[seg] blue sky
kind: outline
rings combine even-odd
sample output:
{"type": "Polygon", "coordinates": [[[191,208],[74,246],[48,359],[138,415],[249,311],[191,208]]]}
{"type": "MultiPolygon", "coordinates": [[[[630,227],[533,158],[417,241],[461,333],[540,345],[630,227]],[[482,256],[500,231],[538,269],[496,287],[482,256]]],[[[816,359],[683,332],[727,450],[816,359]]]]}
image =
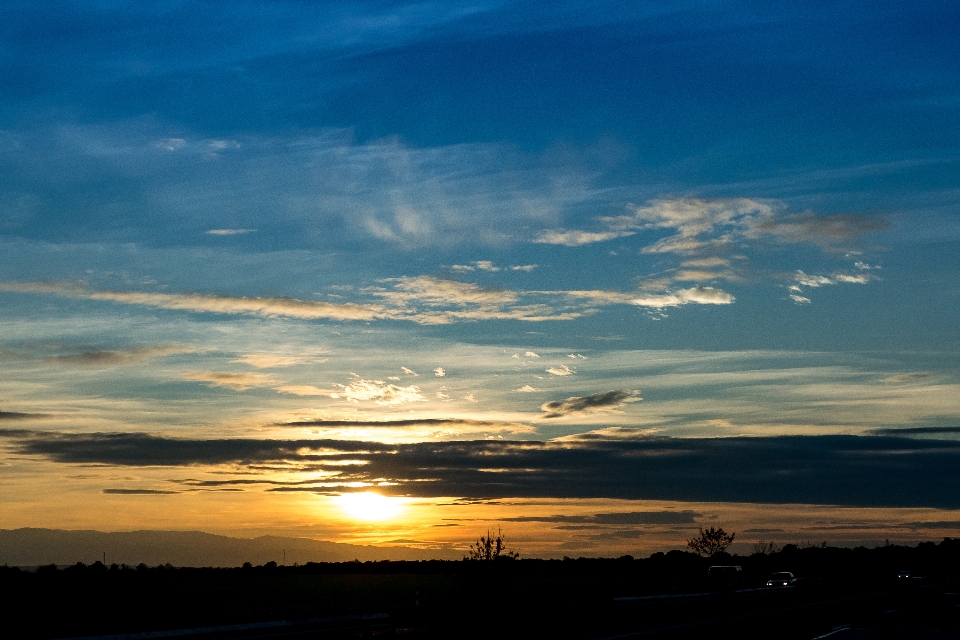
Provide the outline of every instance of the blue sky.
{"type": "MultiPolygon", "coordinates": [[[[929,469],[952,469],[960,414],[960,261],[960,43],[960,12],[949,2],[899,3],[585,2],[478,2],[5,3],[0,15],[0,426],[5,440],[2,526],[201,529],[241,536],[269,532],[456,551],[488,523],[509,521],[526,548],[539,554],[642,552],[681,546],[689,528],[715,521],[792,540],[843,534],[845,541],[954,535],[960,519],[954,490],[929,469]],[[602,451],[642,462],[653,442],[687,452],[662,477],[700,477],[683,459],[750,460],[769,473],[770,450],[799,481],[754,491],[745,479],[736,491],[653,490],[643,473],[583,462],[602,451]],[[358,523],[335,516],[338,494],[372,491],[410,502],[403,519],[358,523]],[[508,467],[484,468],[491,438],[534,457],[509,474],[554,468],[556,484],[499,482],[508,467]],[[490,482],[420,477],[411,468],[386,466],[361,442],[401,447],[425,469],[456,468],[490,482]],[[235,440],[266,443],[250,457],[215,454],[157,459],[148,453],[180,445],[235,451],[235,440]],[[277,444],[313,438],[345,464],[332,466],[277,444]],[[879,485],[834,490],[860,455],[879,485]],[[686,513],[633,524],[597,513],[686,513]],[[204,489],[223,477],[257,479],[228,493],[204,489]],[[517,519],[532,499],[543,516],[517,519]],[[114,457],[109,441],[140,453],[114,457]],[[582,528],[556,526],[579,517],[582,528]]],[[[726,472],[718,461],[704,482],[713,485],[726,472]]]]}

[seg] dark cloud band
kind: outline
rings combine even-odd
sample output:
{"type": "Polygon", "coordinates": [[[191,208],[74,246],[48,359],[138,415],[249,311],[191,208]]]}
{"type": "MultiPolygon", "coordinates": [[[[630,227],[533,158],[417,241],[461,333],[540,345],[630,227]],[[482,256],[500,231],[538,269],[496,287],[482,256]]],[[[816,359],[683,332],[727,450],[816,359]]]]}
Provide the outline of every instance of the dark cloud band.
{"type": "Polygon", "coordinates": [[[341,455],[365,462],[344,472],[351,481],[394,482],[393,493],[430,497],[453,496],[472,498],[532,497],[651,499],[691,501],[834,504],[838,505],[960,508],[960,442],[885,436],[808,436],[695,439],[655,437],[632,439],[599,439],[559,442],[523,441],[453,441],[394,445],[334,440],[177,439],[141,434],[55,434],[21,431],[2,431],[18,454],[42,456],[59,463],[95,463],[132,466],[243,465],[283,461],[309,465],[341,455]]]}

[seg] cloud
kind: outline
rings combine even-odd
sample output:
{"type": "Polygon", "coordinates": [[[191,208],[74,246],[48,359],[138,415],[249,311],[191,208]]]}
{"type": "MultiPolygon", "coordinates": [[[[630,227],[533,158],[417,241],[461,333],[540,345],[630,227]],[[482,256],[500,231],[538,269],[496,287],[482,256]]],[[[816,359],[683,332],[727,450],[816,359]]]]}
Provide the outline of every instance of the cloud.
{"type": "Polygon", "coordinates": [[[509,319],[534,322],[574,319],[583,315],[586,311],[578,309],[561,309],[545,304],[520,304],[520,298],[525,293],[509,290],[485,288],[475,284],[425,276],[386,279],[381,282],[392,285],[392,289],[380,288],[367,288],[366,292],[388,303],[393,317],[404,318],[423,324],[447,324],[460,320],[502,320],[509,319]]]}
{"type": "Polygon", "coordinates": [[[524,353],[524,357],[531,358],[540,358],[540,356],[536,353],[531,351],[527,351],[524,353]]]}
{"type": "Polygon", "coordinates": [[[341,304],[307,301],[288,298],[264,298],[219,296],[196,294],[181,294],[99,291],[93,291],[74,284],[62,284],[15,282],[0,282],[0,291],[24,293],[46,293],[69,297],[104,301],[166,309],[206,313],[256,315],[270,317],[289,317],[305,319],[371,320],[392,316],[383,307],[348,303],[341,304]]]}
{"type": "Polygon", "coordinates": [[[660,294],[651,294],[634,297],[631,301],[634,305],[659,309],[669,307],[675,307],[690,304],[701,304],[724,305],[731,304],[735,301],[735,297],[725,291],[711,287],[695,287],[690,289],[678,290],[670,293],[660,294]]]}
{"type": "Polygon", "coordinates": [[[359,302],[336,303],[285,298],[269,298],[140,292],[96,291],[76,283],[0,282],[0,291],[53,295],[199,313],[285,317],[306,320],[324,319],[343,321],[403,320],[426,325],[449,324],[460,321],[513,320],[528,322],[567,321],[597,312],[597,306],[616,304],[664,307],[690,303],[711,304],[726,304],[733,301],[733,296],[713,287],[697,287],[660,295],[637,298],[636,294],[611,291],[516,291],[487,288],[474,284],[426,276],[381,279],[383,285],[360,289],[358,296],[367,298],[359,302]]]}
{"type": "Polygon", "coordinates": [[[242,355],[231,362],[246,364],[258,368],[284,368],[318,361],[315,355],[300,355],[296,356],[266,353],[251,353],[242,355]]]}
{"type": "Polygon", "coordinates": [[[620,408],[626,403],[641,401],[638,390],[633,391],[620,389],[590,395],[583,397],[570,397],[562,401],[547,402],[540,407],[545,413],[542,418],[556,418],[584,412],[607,411],[620,408]]]}
{"type": "Polygon", "coordinates": [[[140,489],[110,488],[107,488],[100,491],[105,494],[120,495],[170,495],[180,493],[176,491],[162,490],[140,489]]]}
{"type": "Polygon", "coordinates": [[[628,525],[672,525],[691,524],[695,523],[697,518],[701,518],[704,514],[690,510],[674,511],[663,510],[659,511],[623,512],[602,513],[576,516],[566,515],[538,516],[522,516],[502,518],[506,522],[536,522],[566,524],[586,524],[623,526],[628,525]]]}
{"type": "Polygon", "coordinates": [[[575,374],[576,372],[568,366],[564,364],[556,366],[546,369],[546,372],[556,376],[567,376],[575,374]]]}
{"type": "Polygon", "coordinates": [[[956,426],[949,426],[945,427],[917,427],[885,428],[875,429],[870,431],[871,434],[886,436],[898,436],[902,437],[917,436],[942,435],[960,435],[960,427],[956,426]]]}
{"type": "Polygon", "coordinates": [[[223,387],[242,392],[255,387],[271,387],[277,384],[277,380],[268,374],[197,371],[189,371],[182,375],[183,379],[203,382],[215,387],[223,387]]]}
{"type": "Polygon", "coordinates": [[[624,233],[628,231],[666,230],[674,233],[643,248],[644,253],[669,253],[694,254],[720,250],[747,236],[748,232],[761,222],[772,218],[775,211],[774,204],[745,198],[705,199],[687,198],[652,200],[648,205],[633,207],[630,215],[600,218],[601,222],[614,231],[624,233]]]}
{"type": "Polygon", "coordinates": [[[540,391],[540,389],[534,387],[528,384],[526,384],[521,387],[515,390],[516,392],[525,393],[531,393],[540,391]]]}
{"type": "Polygon", "coordinates": [[[325,389],[310,385],[297,385],[284,384],[274,387],[277,392],[291,395],[304,396],[332,396],[338,393],[338,389],[325,389]]]}
{"type": "Polygon", "coordinates": [[[42,362],[49,364],[62,364],[80,366],[118,366],[127,365],[157,357],[163,357],[172,355],[196,353],[203,351],[195,346],[175,345],[148,347],[137,347],[125,349],[109,350],[93,350],[43,357],[42,362]]]}
{"type": "Polygon", "coordinates": [[[195,440],[130,433],[56,433],[0,430],[9,447],[19,455],[40,456],[59,463],[134,466],[254,465],[289,461],[309,471],[318,460],[363,460],[366,464],[345,466],[341,483],[388,482],[381,490],[419,497],[458,496],[469,499],[518,497],[599,498],[781,504],[829,504],[850,506],[960,508],[960,476],[954,472],[960,462],[960,441],[882,436],[809,436],[697,438],[597,438],[579,441],[512,441],[502,440],[436,441],[388,445],[375,442],[321,439],[267,440],[250,438],[195,440]]]}
{"type": "Polygon", "coordinates": [[[401,367],[401,371],[402,370],[404,374],[413,376],[418,377],[418,374],[414,371],[413,370],[406,367],[401,367]]]}
{"type": "Polygon", "coordinates": [[[186,140],[182,138],[175,138],[172,137],[168,138],[164,138],[154,141],[153,145],[155,148],[167,151],[175,151],[183,148],[186,144],[186,140]]]}
{"type": "Polygon", "coordinates": [[[902,383],[911,382],[924,379],[929,377],[929,374],[923,373],[908,373],[906,374],[900,374],[883,378],[880,382],[891,383],[902,383]]]}
{"type": "Polygon", "coordinates": [[[438,367],[433,370],[433,371],[436,377],[441,378],[446,376],[446,372],[442,367],[438,367]]]}
{"type": "Polygon", "coordinates": [[[221,236],[242,235],[256,232],[256,229],[249,229],[244,228],[240,229],[211,229],[204,232],[209,235],[221,236]]]}
{"type": "Polygon", "coordinates": [[[475,284],[435,278],[430,276],[421,276],[417,277],[405,277],[385,280],[395,285],[391,291],[374,291],[375,296],[401,303],[416,302],[434,307],[445,307],[451,305],[469,306],[473,305],[498,307],[518,302],[517,292],[493,289],[485,289],[475,284]]]}
{"type": "MultiPolygon", "coordinates": [[[[594,232],[564,230],[542,232],[533,242],[576,246],[634,235],[644,238],[657,237],[641,248],[641,254],[674,255],[683,258],[678,267],[666,270],[663,289],[677,282],[742,281],[747,279],[743,273],[747,266],[743,250],[760,245],[809,244],[836,251],[865,234],[889,228],[889,221],[882,217],[853,214],[820,215],[810,212],[786,214],[782,202],[745,198],[666,198],[651,201],[642,206],[631,205],[626,215],[597,218],[605,230],[594,232]],[[742,262],[735,264],[729,257],[735,257],[742,262]]],[[[659,308],[684,304],[684,297],[677,292],[639,298],[641,305],[659,308]]],[[[854,283],[864,284],[872,279],[869,273],[847,274],[838,273],[819,284],[854,283]]],[[[860,261],[857,268],[864,272],[871,267],[860,261]]],[[[820,286],[813,277],[807,286],[820,286]]],[[[732,297],[727,302],[716,299],[708,303],[728,303],[732,297]]]]}
{"type": "Polygon", "coordinates": [[[803,287],[812,288],[842,284],[866,284],[879,278],[869,273],[862,273],[849,274],[841,272],[835,272],[829,276],[808,274],[799,269],[792,277],[793,284],[789,286],[791,300],[798,304],[810,304],[810,298],[803,295],[803,287]]]}
{"type": "Polygon", "coordinates": [[[413,418],[411,419],[389,420],[335,420],[321,419],[273,423],[277,426],[300,427],[342,427],[346,426],[375,427],[391,427],[400,428],[414,426],[459,426],[482,427],[513,426],[513,423],[507,423],[458,418],[413,418]]]}
{"type": "Polygon", "coordinates": [[[747,235],[753,237],[768,235],[782,242],[797,243],[810,243],[828,247],[848,242],[864,234],[887,229],[891,225],[887,219],[859,214],[844,214],[822,215],[807,212],[759,220],[747,235]]]}
{"type": "Polygon", "coordinates": [[[588,232],[572,230],[548,230],[540,233],[533,241],[534,243],[560,245],[571,247],[583,246],[583,245],[606,241],[617,238],[629,236],[635,233],[631,231],[588,232]]]}
{"type": "Polygon", "coordinates": [[[793,277],[794,282],[799,286],[804,286],[814,288],[831,285],[842,284],[865,284],[877,278],[869,274],[853,274],[835,273],[830,276],[814,275],[808,275],[799,269],[793,277]]]}
{"type": "Polygon", "coordinates": [[[398,405],[426,401],[418,386],[409,386],[403,387],[378,380],[366,380],[357,376],[346,385],[335,384],[337,391],[329,395],[333,398],[341,398],[353,403],[372,401],[379,405],[398,405]]]}
{"type": "Polygon", "coordinates": [[[889,228],[889,222],[883,218],[854,214],[819,215],[811,212],[795,214],[782,214],[783,203],[745,198],[702,199],[694,198],[674,198],[650,201],[647,205],[634,207],[629,215],[599,218],[612,234],[664,229],[673,233],[643,248],[643,252],[652,254],[675,253],[686,255],[705,255],[709,259],[711,252],[726,252],[738,245],[765,240],[796,244],[806,243],[829,247],[851,241],[864,234],[889,228]]]}
{"type": "Polygon", "coordinates": [[[45,418],[50,416],[46,414],[38,414],[4,411],[0,411],[0,422],[15,421],[20,421],[45,418]]]}

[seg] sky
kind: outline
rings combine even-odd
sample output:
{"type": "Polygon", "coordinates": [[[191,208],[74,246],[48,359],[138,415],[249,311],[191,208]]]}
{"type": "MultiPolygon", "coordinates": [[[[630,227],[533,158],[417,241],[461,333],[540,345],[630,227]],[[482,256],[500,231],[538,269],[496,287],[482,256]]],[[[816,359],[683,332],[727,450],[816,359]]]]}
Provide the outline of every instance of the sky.
{"type": "Polygon", "coordinates": [[[738,532],[733,550],[747,553],[757,541],[876,544],[960,536],[960,38],[960,12],[952,2],[556,1],[305,2],[290,0],[11,2],[0,7],[0,528],[196,530],[242,537],[270,534],[378,545],[406,545],[454,556],[497,525],[524,557],[643,555],[678,548],[708,525],[738,532]]]}

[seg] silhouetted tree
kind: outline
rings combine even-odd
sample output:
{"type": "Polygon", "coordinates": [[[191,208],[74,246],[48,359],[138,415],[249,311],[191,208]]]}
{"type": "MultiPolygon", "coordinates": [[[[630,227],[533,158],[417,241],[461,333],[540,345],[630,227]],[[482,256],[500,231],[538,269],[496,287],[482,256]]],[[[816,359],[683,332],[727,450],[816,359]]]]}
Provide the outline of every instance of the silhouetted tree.
{"type": "Polygon", "coordinates": [[[753,547],[753,554],[771,555],[777,553],[781,550],[781,546],[772,541],[767,541],[759,540],[753,547]]]}
{"type": "Polygon", "coordinates": [[[700,527],[698,536],[689,540],[687,543],[691,550],[701,556],[712,557],[724,552],[734,539],[736,533],[728,534],[720,527],[715,528],[711,527],[706,530],[700,527]]]}
{"type": "Polygon", "coordinates": [[[492,561],[500,559],[509,559],[511,560],[519,558],[520,552],[506,549],[505,538],[500,527],[498,527],[497,535],[493,536],[489,529],[486,536],[480,536],[476,542],[471,545],[469,555],[464,559],[483,561],[492,561]]]}

